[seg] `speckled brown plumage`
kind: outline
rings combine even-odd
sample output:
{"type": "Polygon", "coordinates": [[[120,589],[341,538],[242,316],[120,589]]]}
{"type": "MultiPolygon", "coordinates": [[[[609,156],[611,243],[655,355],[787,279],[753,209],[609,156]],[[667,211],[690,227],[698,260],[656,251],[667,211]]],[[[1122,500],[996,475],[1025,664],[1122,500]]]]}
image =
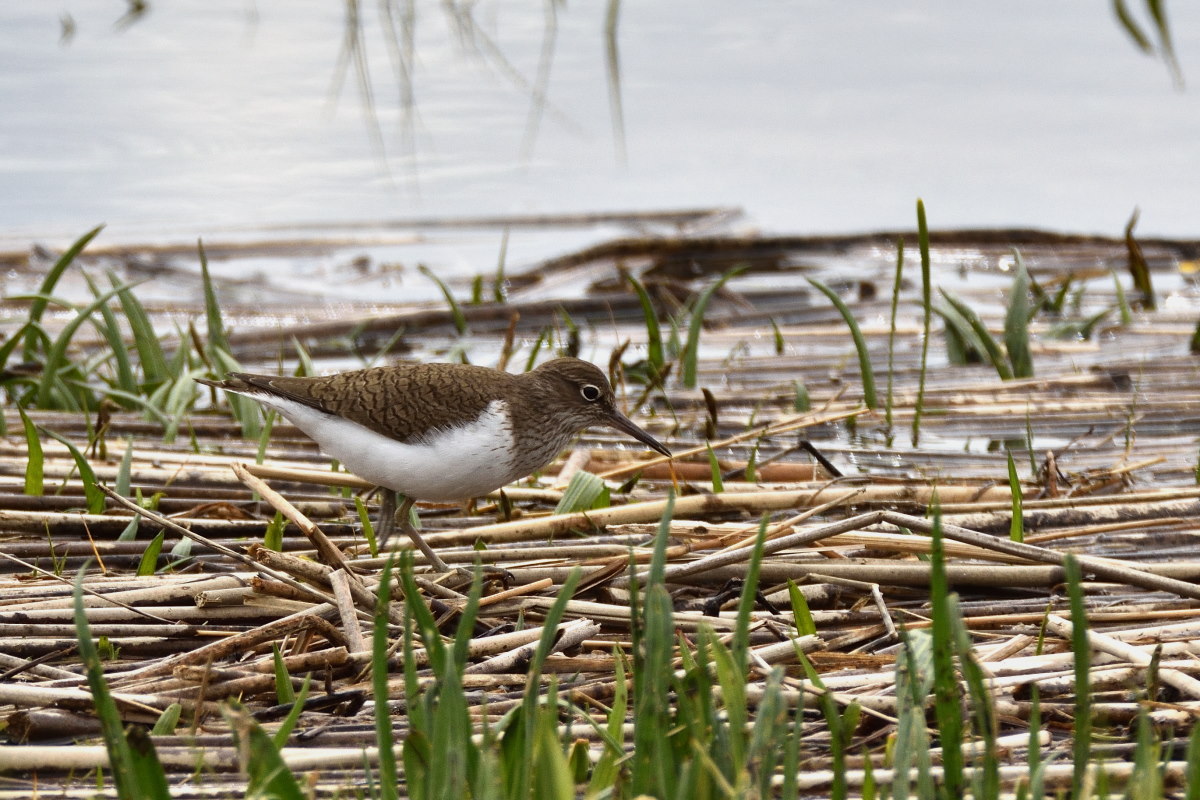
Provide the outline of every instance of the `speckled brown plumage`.
{"type": "Polygon", "coordinates": [[[200,381],[209,385],[252,396],[257,392],[280,395],[315,409],[350,420],[386,437],[407,443],[420,442],[438,431],[459,427],[476,418],[495,400],[503,400],[511,417],[516,449],[513,468],[523,476],[544,466],[579,432],[594,425],[610,425],[630,434],[662,453],[667,449],[629,422],[616,408],[614,395],[603,373],[595,366],[579,359],[563,358],[548,361],[529,373],[514,374],[479,366],[443,363],[399,365],[306,378],[230,373],[226,381],[200,381]],[[585,387],[596,387],[594,400],[584,396],[585,387]]]}

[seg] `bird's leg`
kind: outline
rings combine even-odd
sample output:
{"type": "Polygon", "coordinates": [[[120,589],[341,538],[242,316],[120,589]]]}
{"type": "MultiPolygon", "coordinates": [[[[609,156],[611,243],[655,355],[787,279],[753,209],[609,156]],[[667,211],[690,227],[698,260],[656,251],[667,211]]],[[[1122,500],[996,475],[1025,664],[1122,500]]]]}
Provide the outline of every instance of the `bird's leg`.
{"type": "Polygon", "coordinates": [[[440,572],[447,572],[451,569],[436,553],[411,523],[410,512],[415,500],[410,497],[405,497],[399,508],[400,524],[402,529],[410,538],[414,544],[426,557],[435,571],[440,572]]]}
{"type": "Polygon", "coordinates": [[[379,491],[381,495],[379,517],[376,527],[376,541],[381,551],[395,530],[395,520],[397,499],[394,491],[388,488],[380,487],[379,491]]]}

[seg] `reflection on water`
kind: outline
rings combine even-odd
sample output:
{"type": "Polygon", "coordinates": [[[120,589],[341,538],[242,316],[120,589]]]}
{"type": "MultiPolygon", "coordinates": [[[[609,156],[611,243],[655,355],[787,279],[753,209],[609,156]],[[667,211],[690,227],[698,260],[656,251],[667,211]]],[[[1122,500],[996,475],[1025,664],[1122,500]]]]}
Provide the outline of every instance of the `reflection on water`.
{"type": "MultiPolygon", "coordinates": [[[[765,228],[805,232],[910,226],[914,198],[923,195],[941,226],[1026,226],[1118,234],[1134,205],[1141,205],[1143,233],[1194,237],[1200,162],[1200,110],[1192,94],[1175,89],[1161,62],[1142,56],[1108,9],[1085,3],[962,6],[955,3],[763,4],[737,9],[712,1],[635,4],[361,2],[220,0],[116,6],[109,0],[80,0],[65,7],[7,3],[0,11],[0,182],[0,231],[6,244],[74,235],[104,220],[107,239],[185,238],[245,225],[594,210],[741,206],[765,228]]],[[[1172,5],[1172,32],[1184,75],[1200,42],[1200,6],[1172,5]]],[[[1133,3],[1134,17],[1154,44],[1154,29],[1133,3]]]]}

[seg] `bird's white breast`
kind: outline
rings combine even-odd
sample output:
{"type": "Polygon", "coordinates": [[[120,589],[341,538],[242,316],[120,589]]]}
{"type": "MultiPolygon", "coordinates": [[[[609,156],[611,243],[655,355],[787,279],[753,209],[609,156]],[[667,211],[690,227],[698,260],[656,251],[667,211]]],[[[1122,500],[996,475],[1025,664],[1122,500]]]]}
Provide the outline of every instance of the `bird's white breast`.
{"type": "Polygon", "coordinates": [[[433,430],[417,442],[403,443],[374,432],[356,423],[274,395],[246,393],[256,400],[276,410],[318,443],[325,454],[340,461],[349,471],[367,480],[419,500],[440,501],[457,501],[486,494],[522,476],[512,472],[512,453],[514,439],[506,403],[495,399],[474,421],[454,428],[433,430]]]}

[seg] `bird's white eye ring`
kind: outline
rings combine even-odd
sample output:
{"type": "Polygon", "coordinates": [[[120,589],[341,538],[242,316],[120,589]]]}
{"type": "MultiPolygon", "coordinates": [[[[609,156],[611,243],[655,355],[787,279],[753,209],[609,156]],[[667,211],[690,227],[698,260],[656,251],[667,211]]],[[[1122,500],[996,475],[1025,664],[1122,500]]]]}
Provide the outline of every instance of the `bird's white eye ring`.
{"type": "Polygon", "coordinates": [[[591,384],[586,384],[580,387],[580,394],[586,401],[593,402],[599,400],[602,395],[602,392],[598,386],[591,384]]]}

